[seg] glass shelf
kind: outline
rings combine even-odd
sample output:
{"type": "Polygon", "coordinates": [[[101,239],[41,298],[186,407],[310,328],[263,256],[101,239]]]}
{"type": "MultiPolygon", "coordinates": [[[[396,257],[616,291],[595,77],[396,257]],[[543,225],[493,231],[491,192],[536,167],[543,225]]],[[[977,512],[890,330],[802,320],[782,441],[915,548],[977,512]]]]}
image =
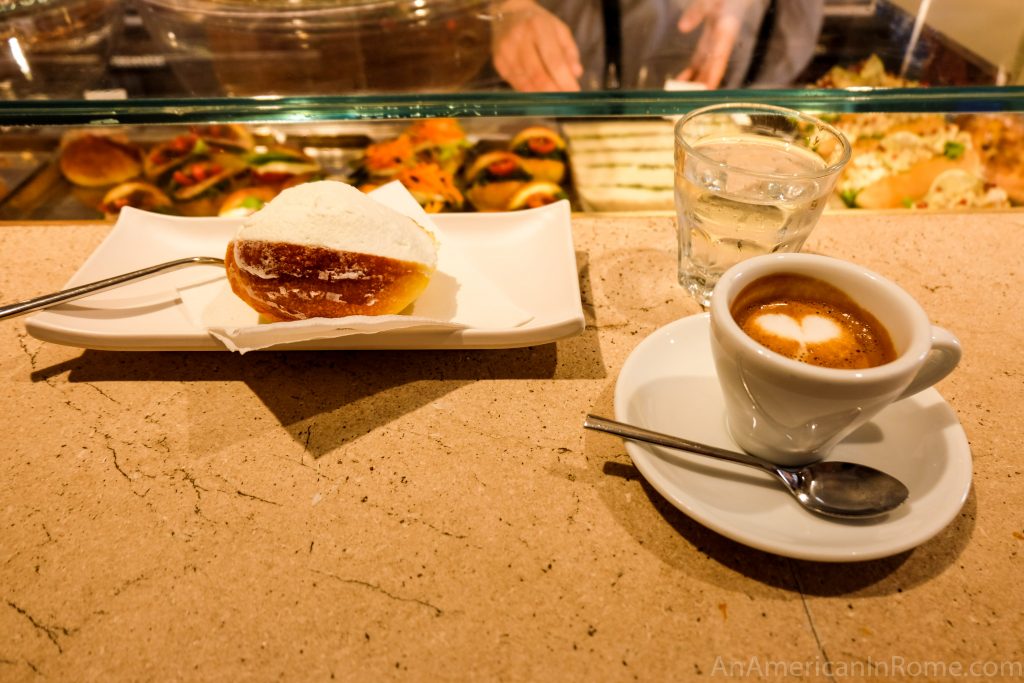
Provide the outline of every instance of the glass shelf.
{"type": "Polygon", "coordinates": [[[656,117],[677,115],[701,106],[724,101],[742,101],[774,104],[815,113],[910,112],[963,113],[1024,112],[1024,86],[1000,87],[949,87],[851,90],[796,89],[786,90],[728,90],[685,92],[637,91],[582,93],[480,93],[306,97],[186,98],[110,100],[33,100],[0,102],[0,126],[37,126],[179,124],[206,122],[303,123],[427,118],[432,117],[656,117]]]}

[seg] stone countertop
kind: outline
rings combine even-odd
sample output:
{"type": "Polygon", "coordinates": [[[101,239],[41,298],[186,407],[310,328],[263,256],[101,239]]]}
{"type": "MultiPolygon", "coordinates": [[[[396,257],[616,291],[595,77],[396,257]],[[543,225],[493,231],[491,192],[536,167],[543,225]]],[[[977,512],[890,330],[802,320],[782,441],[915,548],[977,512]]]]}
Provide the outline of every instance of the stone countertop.
{"type": "MultiPolygon", "coordinates": [[[[675,238],[671,215],[572,217],[587,327],[577,337],[531,348],[483,351],[359,351],[270,353],[98,352],[43,343],[27,335],[22,319],[0,321],[0,446],[5,470],[0,497],[0,680],[79,680],[682,680],[747,675],[801,674],[806,680],[1024,675],[1024,408],[1024,303],[1024,214],[1001,212],[969,214],[826,214],[805,249],[859,261],[901,283],[940,324],[960,335],[966,352],[961,366],[937,387],[958,415],[971,444],[975,474],[971,493],[957,518],[931,541],[894,557],[845,565],[799,561],[753,550],[706,529],[675,509],[639,476],[619,439],[581,429],[586,412],[610,415],[617,371],[638,341],[668,322],[699,311],[674,282],[675,238]]],[[[15,301],[59,288],[110,229],[104,224],[0,226],[0,301],[15,301]]]]}

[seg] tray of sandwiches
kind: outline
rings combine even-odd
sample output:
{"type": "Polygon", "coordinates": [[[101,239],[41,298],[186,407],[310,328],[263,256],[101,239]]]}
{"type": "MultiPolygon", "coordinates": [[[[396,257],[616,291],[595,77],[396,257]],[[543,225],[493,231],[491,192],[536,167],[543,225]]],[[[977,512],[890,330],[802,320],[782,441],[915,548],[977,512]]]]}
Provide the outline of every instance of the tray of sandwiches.
{"type": "Polygon", "coordinates": [[[256,211],[284,189],[315,180],[341,180],[366,192],[398,179],[428,213],[512,211],[539,207],[572,197],[564,140],[551,121],[474,121],[472,126],[451,118],[431,118],[397,124],[340,124],[335,126],[266,128],[229,124],[194,125],[187,128],[86,130],[63,134],[48,155],[37,157],[0,198],[0,220],[115,219],[125,206],[174,216],[244,216],[256,211]]]}
{"type": "MultiPolygon", "coordinates": [[[[404,121],[265,126],[218,123],[186,127],[91,129],[56,135],[49,149],[35,138],[29,151],[16,149],[18,139],[7,138],[0,160],[0,220],[116,219],[123,206],[179,216],[245,216],[258,209],[284,189],[313,180],[340,180],[366,191],[399,180],[428,213],[503,212],[534,208],[568,198],[573,212],[673,211],[673,122],[670,118],[622,118],[602,119],[429,118],[404,121]]],[[[988,210],[1024,206],[1024,114],[844,113],[824,116],[848,136],[854,152],[829,203],[832,209],[921,210],[988,210]]],[[[921,84],[890,74],[876,55],[850,66],[833,67],[814,84],[819,88],[914,87],[921,84]]]]}

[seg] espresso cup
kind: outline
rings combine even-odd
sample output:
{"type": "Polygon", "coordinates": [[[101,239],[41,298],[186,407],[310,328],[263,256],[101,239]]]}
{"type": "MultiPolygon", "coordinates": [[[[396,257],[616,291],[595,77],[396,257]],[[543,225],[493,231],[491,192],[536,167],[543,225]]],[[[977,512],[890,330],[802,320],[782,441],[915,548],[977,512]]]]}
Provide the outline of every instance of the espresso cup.
{"type": "Polygon", "coordinates": [[[947,330],[932,324],[923,309],[905,290],[886,278],[850,262],[813,254],[787,253],[756,256],[725,271],[712,293],[710,308],[710,334],[713,357],[724,398],[729,432],[742,449],[784,466],[803,465],[824,458],[835,445],[890,404],[928,388],[949,374],[962,358],[959,340],[947,330]],[[747,316],[746,326],[761,342],[744,331],[734,315],[747,316]]]}

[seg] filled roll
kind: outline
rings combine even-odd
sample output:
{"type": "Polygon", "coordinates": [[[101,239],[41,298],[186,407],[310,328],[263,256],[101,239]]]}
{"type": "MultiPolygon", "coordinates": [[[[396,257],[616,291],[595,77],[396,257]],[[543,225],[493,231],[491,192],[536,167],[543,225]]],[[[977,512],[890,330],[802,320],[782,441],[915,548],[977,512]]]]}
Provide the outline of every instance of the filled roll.
{"type": "Polygon", "coordinates": [[[458,120],[451,118],[431,118],[416,121],[409,125],[402,135],[408,139],[413,149],[416,159],[423,162],[435,163],[448,172],[454,174],[462,165],[468,150],[472,145],[458,120]]]}
{"type": "Polygon", "coordinates": [[[192,132],[212,148],[230,152],[248,152],[254,148],[255,142],[252,133],[239,124],[225,123],[223,124],[206,124],[193,126],[192,132]]]}
{"type": "Polygon", "coordinates": [[[382,183],[394,178],[402,169],[413,164],[415,159],[415,153],[411,142],[408,137],[403,135],[396,138],[371,144],[366,149],[361,160],[359,171],[361,178],[370,183],[382,183]]]}
{"type": "Polygon", "coordinates": [[[298,149],[282,146],[268,149],[262,152],[254,153],[248,157],[253,182],[257,184],[278,185],[283,185],[298,177],[309,177],[322,172],[320,164],[298,149]]]}
{"type": "Polygon", "coordinates": [[[522,159],[523,165],[534,179],[559,183],[564,179],[566,167],[566,144],[563,138],[551,129],[543,126],[531,126],[520,131],[512,140],[510,144],[511,151],[522,159]]]}
{"type": "Polygon", "coordinates": [[[127,206],[147,211],[165,213],[173,210],[172,200],[159,188],[149,183],[142,181],[129,181],[116,186],[105,194],[98,207],[108,219],[115,219],[120,213],[121,209],[127,206]]]}
{"type": "Polygon", "coordinates": [[[457,211],[463,208],[464,200],[463,196],[456,186],[453,176],[435,163],[419,163],[414,166],[403,168],[396,177],[424,209],[429,213],[436,213],[444,211],[457,211]]]}
{"type": "Polygon", "coordinates": [[[561,186],[553,182],[536,180],[525,183],[510,199],[506,208],[510,211],[541,207],[567,198],[567,195],[561,186]]]}
{"type": "Polygon", "coordinates": [[[269,320],[278,321],[357,315],[397,314],[416,300],[428,285],[437,265],[437,244],[433,235],[417,222],[373,200],[352,186],[336,181],[316,181],[286,189],[244,222],[228,246],[225,260],[228,280],[234,293],[269,320]]]}
{"type": "Polygon", "coordinates": [[[200,137],[191,133],[185,133],[158,144],[149,150],[144,159],[144,173],[146,178],[155,181],[161,181],[173,171],[192,159],[202,158],[209,154],[210,148],[200,137]]]}
{"type": "Polygon", "coordinates": [[[524,166],[521,158],[511,152],[497,151],[483,154],[473,161],[465,175],[467,186],[465,196],[478,211],[504,211],[513,195],[533,178],[524,166]]]}
{"type": "Polygon", "coordinates": [[[225,196],[235,189],[241,176],[247,169],[245,162],[236,156],[228,154],[215,154],[207,158],[200,158],[189,162],[174,170],[168,184],[168,193],[175,202],[178,212],[187,216],[202,216],[215,215],[225,196]]]}

